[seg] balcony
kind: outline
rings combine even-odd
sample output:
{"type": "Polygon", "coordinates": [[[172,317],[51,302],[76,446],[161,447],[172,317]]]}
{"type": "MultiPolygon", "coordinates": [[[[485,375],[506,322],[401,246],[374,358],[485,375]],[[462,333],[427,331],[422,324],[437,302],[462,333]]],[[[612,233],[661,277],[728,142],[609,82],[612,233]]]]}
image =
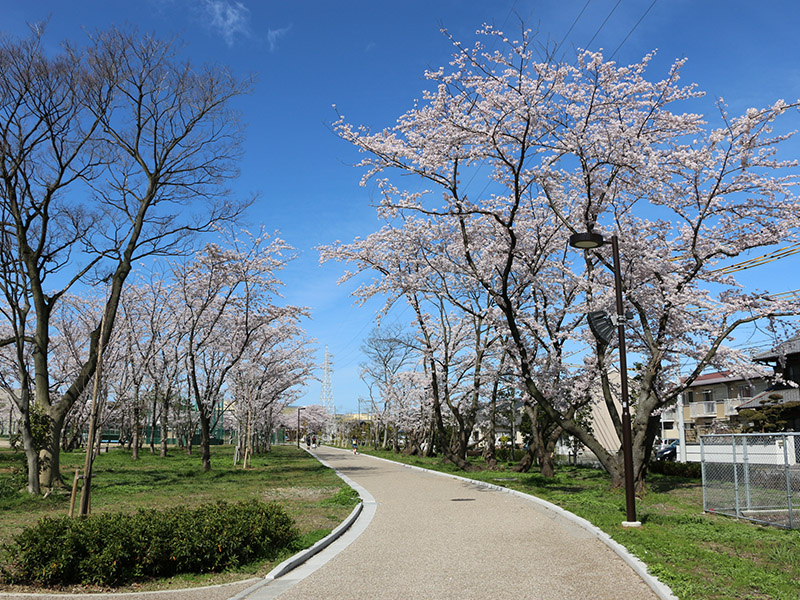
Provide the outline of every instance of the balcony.
{"type": "Polygon", "coordinates": [[[752,399],[752,397],[740,397],[738,398],[725,400],[725,416],[734,416],[738,414],[736,408],[752,399]]]}
{"type": "Polygon", "coordinates": [[[690,414],[691,418],[715,417],[717,416],[716,407],[717,402],[711,401],[706,401],[702,402],[690,403],[690,414]]]}
{"type": "Polygon", "coordinates": [[[664,422],[675,421],[677,418],[677,408],[672,408],[667,410],[666,410],[661,413],[661,421],[664,422]]]}
{"type": "MultiPolygon", "coordinates": [[[[720,401],[709,401],[697,402],[689,404],[691,418],[705,418],[730,417],[738,414],[736,408],[751,399],[747,397],[741,397],[739,398],[731,398],[720,401]]],[[[676,416],[673,408],[671,411],[666,411],[662,416],[662,421],[667,420],[673,420],[676,416]],[[670,417],[664,416],[670,412],[670,417]]]]}

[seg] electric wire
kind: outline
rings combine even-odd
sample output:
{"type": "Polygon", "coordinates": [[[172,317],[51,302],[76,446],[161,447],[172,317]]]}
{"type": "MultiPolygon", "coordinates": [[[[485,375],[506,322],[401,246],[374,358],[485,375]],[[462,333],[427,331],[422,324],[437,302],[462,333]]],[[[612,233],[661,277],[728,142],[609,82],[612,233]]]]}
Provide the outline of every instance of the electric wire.
{"type": "Polygon", "coordinates": [[[588,50],[592,43],[599,34],[622,1],[623,0],[618,0],[605,19],[585,47],[588,50]]]}
{"type": "Polygon", "coordinates": [[[631,35],[647,15],[649,12],[657,2],[657,0],[653,0],[653,1],[622,41],[614,51],[609,58],[609,60],[613,59],[616,54],[622,47],[631,35]]]}
{"type": "Polygon", "coordinates": [[[587,0],[587,1],[583,8],[579,13],[568,30],[564,35],[561,40],[554,49],[553,54],[555,56],[560,48],[566,40],[569,35],[572,31],[575,26],[578,22],[583,14],[589,6],[593,0],[587,0]]]}
{"type": "Polygon", "coordinates": [[[800,242],[792,245],[784,247],[770,253],[756,257],[731,265],[712,270],[711,273],[716,274],[727,274],[751,268],[772,262],[795,254],[800,253],[800,242]]]}

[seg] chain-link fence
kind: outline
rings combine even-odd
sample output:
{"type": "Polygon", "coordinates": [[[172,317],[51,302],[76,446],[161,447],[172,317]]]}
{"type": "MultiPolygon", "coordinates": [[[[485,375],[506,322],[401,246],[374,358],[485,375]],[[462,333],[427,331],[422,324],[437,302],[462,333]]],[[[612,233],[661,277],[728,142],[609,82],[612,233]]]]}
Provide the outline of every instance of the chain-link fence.
{"type": "Polygon", "coordinates": [[[777,433],[773,434],[729,434],[700,436],[704,511],[728,515],[786,528],[800,528],[800,516],[797,511],[800,494],[800,433],[777,433]]]}

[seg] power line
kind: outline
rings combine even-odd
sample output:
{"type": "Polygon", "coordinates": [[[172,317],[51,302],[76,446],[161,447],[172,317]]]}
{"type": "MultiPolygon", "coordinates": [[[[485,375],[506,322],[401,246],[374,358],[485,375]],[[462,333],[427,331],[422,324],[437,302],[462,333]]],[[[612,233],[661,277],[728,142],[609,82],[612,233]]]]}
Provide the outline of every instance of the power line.
{"type": "Polygon", "coordinates": [[[800,253],[800,242],[795,244],[781,248],[773,252],[750,259],[731,265],[713,270],[711,273],[717,274],[727,274],[747,269],[769,263],[795,254],[800,253]]]}
{"type": "Polygon", "coordinates": [[[656,4],[657,0],[653,0],[653,1],[629,32],[622,41],[609,58],[609,60],[613,59],[614,57],[621,48],[623,46],[630,36],[642,21],[653,7],[656,4]]]}
{"type": "Polygon", "coordinates": [[[622,0],[618,0],[617,2],[608,15],[597,30],[593,36],[585,47],[586,50],[588,50],[592,43],[603,28],[606,24],[617,8],[621,3],[622,0]]]}
{"type": "Polygon", "coordinates": [[[587,0],[587,1],[583,8],[574,20],[572,24],[554,50],[553,55],[555,56],[560,48],[566,40],[569,35],[585,11],[591,3],[592,0],[587,0]]]}

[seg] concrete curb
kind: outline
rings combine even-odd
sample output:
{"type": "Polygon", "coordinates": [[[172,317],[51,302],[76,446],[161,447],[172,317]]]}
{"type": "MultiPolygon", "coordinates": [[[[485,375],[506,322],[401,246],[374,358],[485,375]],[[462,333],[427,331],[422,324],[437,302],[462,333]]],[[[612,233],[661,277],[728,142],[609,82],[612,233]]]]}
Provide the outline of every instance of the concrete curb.
{"type": "Polygon", "coordinates": [[[513,495],[535,503],[553,512],[588,531],[610,548],[632,568],[661,600],[678,600],[670,588],[649,572],[647,566],[638,558],[633,555],[623,546],[612,538],[606,533],[585,519],[574,514],[550,502],[529,494],[501,486],[460,476],[406,464],[379,457],[363,454],[373,459],[399,465],[403,467],[450,478],[513,495]]]}
{"type": "Polygon", "coordinates": [[[333,470],[336,475],[357,492],[361,500],[348,517],[327,536],[308,548],[287,559],[278,565],[264,577],[261,581],[233,596],[228,600],[243,600],[278,579],[284,576],[305,563],[339,539],[350,530],[354,523],[361,517],[366,520],[360,524],[360,531],[353,536],[353,540],[365,529],[374,515],[375,499],[367,490],[309,450],[304,448],[310,454],[322,465],[333,470]],[[369,506],[370,510],[364,511],[365,504],[369,506]]]}
{"type": "Polygon", "coordinates": [[[278,565],[261,580],[252,586],[231,597],[229,600],[241,600],[247,597],[257,590],[267,585],[277,578],[281,577],[307,561],[341,537],[352,525],[362,513],[364,503],[362,500],[354,509],[346,519],[326,537],[318,541],[310,547],[298,553],[287,559],[278,565]]]}
{"type": "Polygon", "coordinates": [[[265,576],[266,580],[271,581],[287,573],[306,561],[327,547],[334,541],[338,539],[355,521],[360,515],[363,509],[363,503],[361,501],[351,513],[345,521],[344,521],[327,536],[317,542],[312,546],[281,563],[265,576]]]}

